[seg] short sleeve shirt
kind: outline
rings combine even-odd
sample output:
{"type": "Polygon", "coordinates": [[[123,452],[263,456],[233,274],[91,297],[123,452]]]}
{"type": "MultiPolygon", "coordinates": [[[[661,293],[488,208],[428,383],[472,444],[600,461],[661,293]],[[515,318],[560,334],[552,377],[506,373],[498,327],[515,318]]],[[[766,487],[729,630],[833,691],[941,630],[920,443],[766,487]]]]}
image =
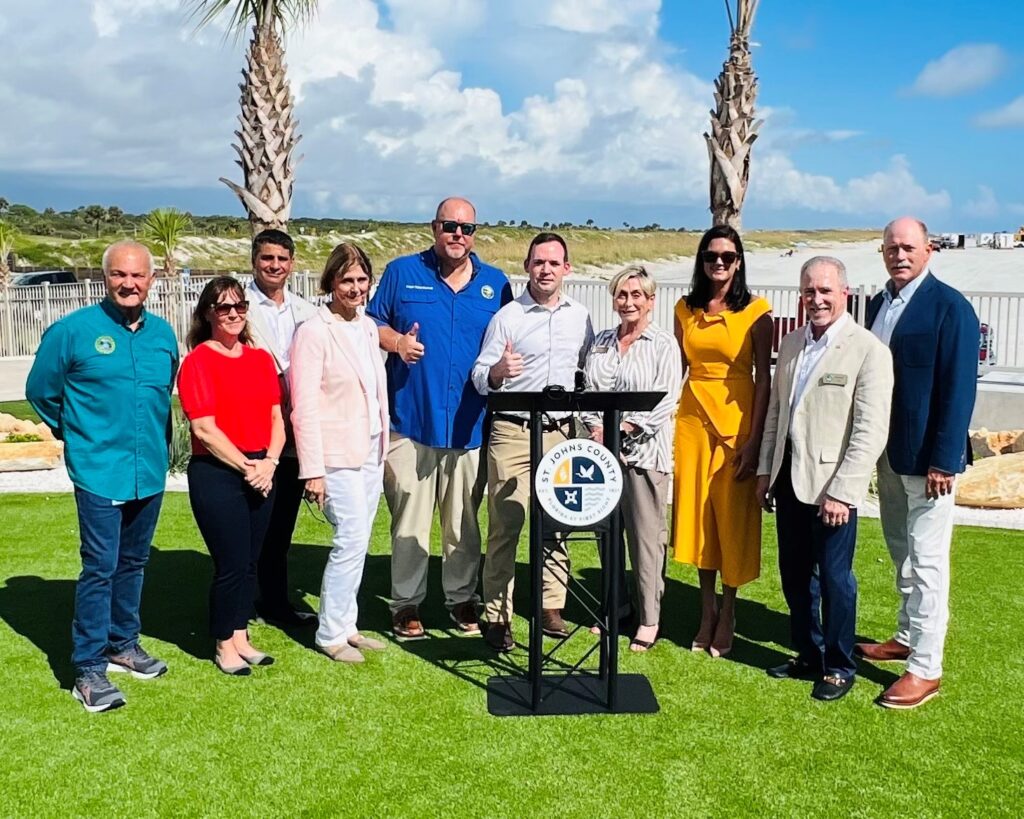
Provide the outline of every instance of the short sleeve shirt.
{"type": "MultiPolygon", "coordinates": [[[[272,429],[272,407],[280,403],[280,387],[273,359],[265,350],[243,346],[241,356],[233,358],[218,352],[206,344],[200,344],[182,362],[178,385],[182,410],[190,420],[212,416],[218,427],[240,451],[249,452],[264,450],[269,446],[272,429]]],[[[210,454],[193,433],[191,450],[194,455],[210,454]]]]}
{"type": "Polygon", "coordinates": [[[512,299],[511,285],[503,272],[470,254],[473,272],[469,283],[456,293],[442,279],[434,248],[394,260],[386,268],[376,291],[367,308],[367,314],[379,324],[404,334],[418,323],[418,339],[426,348],[422,359],[410,367],[396,353],[389,353],[386,364],[392,430],[428,447],[470,449],[481,447],[486,400],[472,385],[471,372],[490,320],[501,307],[512,299]]]}

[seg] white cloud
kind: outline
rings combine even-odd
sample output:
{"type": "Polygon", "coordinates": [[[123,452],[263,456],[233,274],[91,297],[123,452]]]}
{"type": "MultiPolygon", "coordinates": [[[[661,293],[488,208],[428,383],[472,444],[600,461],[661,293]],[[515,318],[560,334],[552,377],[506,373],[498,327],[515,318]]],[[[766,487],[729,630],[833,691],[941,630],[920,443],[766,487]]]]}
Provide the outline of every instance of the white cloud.
{"type": "MultiPolygon", "coordinates": [[[[627,215],[648,208],[707,208],[708,158],[703,136],[713,98],[712,82],[662,60],[665,45],[657,38],[658,0],[522,0],[514,4],[476,0],[388,0],[388,26],[374,0],[321,0],[317,20],[287,37],[287,56],[303,138],[295,193],[305,208],[326,214],[407,217],[427,215],[441,196],[457,192],[475,198],[485,221],[520,216],[561,221],[570,209],[605,205],[627,215]],[[522,84],[518,100],[491,87],[510,75],[522,84]],[[474,49],[474,74],[460,73],[466,48],[474,49]]],[[[18,111],[0,130],[0,171],[37,172],[64,181],[154,188],[199,187],[219,190],[218,176],[239,179],[230,145],[238,111],[237,85],[246,43],[222,39],[222,27],[195,36],[177,0],[93,0],[92,4],[38,0],[34,7],[0,12],[0,28],[34,33],[9,42],[5,72],[0,77],[0,110],[18,111]],[[33,25],[41,16],[53,24],[33,25]]],[[[769,117],[764,137],[755,145],[750,203],[764,210],[860,215],[910,211],[927,215],[949,208],[949,194],[929,191],[915,179],[903,157],[894,157],[883,171],[845,181],[801,171],[787,152],[801,137],[825,144],[848,142],[861,134],[852,128],[797,132],[790,143],[769,117]]]]}
{"type": "Polygon", "coordinates": [[[1000,205],[992,188],[985,185],[977,185],[977,195],[965,203],[963,207],[964,213],[970,216],[981,218],[992,218],[998,216],[1001,211],[1000,205]]]}
{"type": "Polygon", "coordinates": [[[1024,127],[1024,94],[1000,108],[980,114],[974,120],[975,125],[985,128],[1005,128],[1024,127]]]}
{"type": "Polygon", "coordinates": [[[987,85],[1004,72],[1010,63],[1006,53],[999,45],[970,43],[955,47],[937,59],[927,63],[915,80],[910,89],[911,93],[928,96],[949,97],[977,90],[987,85]]]}

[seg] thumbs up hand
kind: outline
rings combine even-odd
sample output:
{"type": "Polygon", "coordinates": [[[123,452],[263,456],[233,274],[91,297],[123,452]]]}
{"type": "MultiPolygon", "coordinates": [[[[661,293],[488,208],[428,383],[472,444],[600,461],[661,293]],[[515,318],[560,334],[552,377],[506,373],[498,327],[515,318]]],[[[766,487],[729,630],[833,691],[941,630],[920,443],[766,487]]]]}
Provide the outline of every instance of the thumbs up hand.
{"type": "Polygon", "coordinates": [[[524,361],[523,356],[514,350],[511,340],[507,340],[501,358],[489,370],[489,380],[492,387],[497,388],[507,379],[514,378],[522,374],[524,370],[524,361]]]}
{"type": "Polygon", "coordinates": [[[425,348],[423,344],[418,341],[419,326],[418,322],[414,322],[408,332],[399,336],[396,345],[396,352],[406,364],[412,365],[419,361],[425,353],[425,348]]]}

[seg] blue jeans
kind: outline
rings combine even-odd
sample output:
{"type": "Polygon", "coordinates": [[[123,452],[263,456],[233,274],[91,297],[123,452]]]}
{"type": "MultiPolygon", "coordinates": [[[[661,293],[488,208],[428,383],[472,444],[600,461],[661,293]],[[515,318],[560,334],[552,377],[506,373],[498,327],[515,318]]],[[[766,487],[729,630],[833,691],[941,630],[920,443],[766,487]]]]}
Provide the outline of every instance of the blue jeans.
{"type": "Polygon", "coordinates": [[[114,505],[113,501],[77,488],[75,492],[80,530],[82,569],[76,588],[74,621],[72,627],[73,654],[72,661],[78,673],[106,669],[108,652],[119,653],[137,645],[140,628],[139,612],[144,571],[163,498],[163,493],[114,505]]]}

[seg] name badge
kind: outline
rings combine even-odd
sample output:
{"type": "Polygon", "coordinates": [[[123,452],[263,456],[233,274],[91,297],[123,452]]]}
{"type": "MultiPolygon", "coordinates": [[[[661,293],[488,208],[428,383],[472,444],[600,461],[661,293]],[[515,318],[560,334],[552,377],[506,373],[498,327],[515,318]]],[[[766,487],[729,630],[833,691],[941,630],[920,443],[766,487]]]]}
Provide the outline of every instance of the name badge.
{"type": "Polygon", "coordinates": [[[610,349],[607,345],[597,345],[592,348],[592,352],[597,354],[601,354],[608,353],[610,349]]]}
{"type": "Polygon", "coordinates": [[[848,375],[841,373],[825,373],[819,380],[819,386],[831,385],[843,387],[847,385],[848,381],[848,375]]]}

